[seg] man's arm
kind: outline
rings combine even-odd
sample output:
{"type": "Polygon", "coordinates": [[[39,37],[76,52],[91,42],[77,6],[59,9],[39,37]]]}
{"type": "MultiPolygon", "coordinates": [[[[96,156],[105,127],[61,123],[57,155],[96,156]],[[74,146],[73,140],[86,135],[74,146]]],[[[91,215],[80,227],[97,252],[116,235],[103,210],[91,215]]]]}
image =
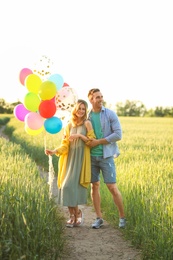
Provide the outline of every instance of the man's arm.
{"type": "Polygon", "coordinates": [[[88,144],[89,147],[94,147],[101,144],[105,145],[103,144],[108,144],[109,142],[104,138],[100,139],[90,139],[90,142],[88,144]]]}

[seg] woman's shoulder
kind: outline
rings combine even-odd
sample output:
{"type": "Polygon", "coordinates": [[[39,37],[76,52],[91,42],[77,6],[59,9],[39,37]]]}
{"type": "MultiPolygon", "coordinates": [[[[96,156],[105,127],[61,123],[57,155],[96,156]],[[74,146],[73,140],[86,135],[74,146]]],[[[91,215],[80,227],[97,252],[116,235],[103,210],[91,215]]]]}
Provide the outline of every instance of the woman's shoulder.
{"type": "Polygon", "coordinates": [[[91,121],[87,119],[84,121],[85,126],[90,125],[91,125],[91,121]]]}
{"type": "Polygon", "coordinates": [[[93,128],[90,120],[86,119],[88,120],[85,120],[84,124],[88,132],[89,131],[93,129],[93,128]]]}

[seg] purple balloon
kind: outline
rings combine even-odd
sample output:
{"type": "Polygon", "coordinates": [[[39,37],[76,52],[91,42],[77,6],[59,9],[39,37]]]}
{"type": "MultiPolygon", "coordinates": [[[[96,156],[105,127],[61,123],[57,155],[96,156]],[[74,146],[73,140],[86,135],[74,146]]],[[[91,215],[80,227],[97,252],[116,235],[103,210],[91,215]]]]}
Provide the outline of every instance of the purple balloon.
{"type": "Polygon", "coordinates": [[[26,109],[24,105],[22,104],[18,104],[14,109],[14,114],[17,119],[21,121],[24,121],[25,117],[30,111],[26,109]]]}

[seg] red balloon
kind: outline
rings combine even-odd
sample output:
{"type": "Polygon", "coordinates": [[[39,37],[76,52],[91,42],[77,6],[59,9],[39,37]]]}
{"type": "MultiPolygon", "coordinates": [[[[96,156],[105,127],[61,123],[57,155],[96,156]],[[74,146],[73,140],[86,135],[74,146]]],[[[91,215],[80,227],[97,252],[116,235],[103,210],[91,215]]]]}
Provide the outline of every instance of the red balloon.
{"type": "Polygon", "coordinates": [[[56,111],[56,107],[55,103],[51,100],[45,100],[41,102],[39,106],[39,111],[40,115],[44,118],[50,118],[54,115],[56,111]]]}
{"type": "Polygon", "coordinates": [[[64,82],[63,87],[69,87],[69,86],[66,82],[65,84],[64,82]]]}

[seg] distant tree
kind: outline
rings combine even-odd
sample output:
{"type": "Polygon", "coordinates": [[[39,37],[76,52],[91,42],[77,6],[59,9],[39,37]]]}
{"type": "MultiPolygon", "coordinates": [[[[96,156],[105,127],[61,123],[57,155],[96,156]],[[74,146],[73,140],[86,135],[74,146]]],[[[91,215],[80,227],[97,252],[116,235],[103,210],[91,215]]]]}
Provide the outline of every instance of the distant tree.
{"type": "Polygon", "coordinates": [[[0,106],[3,107],[6,103],[4,99],[2,98],[0,98],[0,106]]]}
{"type": "Polygon", "coordinates": [[[134,101],[126,100],[125,103],[120,102],[116,104],[116,110],[118,115],[121,116],[144,116],[147,111],[145,105],[140,101],[134,101]]]}
{"type": "Polygon", "coordinates": [[[156,107],[155,112],[155,116],[158,117],[164,117],[164,111],[162,107],[156,107]]]}
{"type": "Polygon", "coordinates": [[[155,113],[154,109],[149,109],[149,111],[148,109],[145,115],[145,116],[150,117],[155,117],[155,113]]]}
{"type": "Polygon", "coordinates": [[[13,103],[6,103],[4,99],[0,99],[0,113],[3,114],[12,114],[14,110],[15,106],[21,103],[20,101],[13,103]]]}
{"type": "Polygon", "coordinates": [[[4,108],[5,104],[6,104],[4,99],[1,98],[0,101],[0,113],[4,113],[4,108]]]}
{"type": "Polygon", "coordinates": [[[168,117],[173,117],[173,107],[169,108],[170,107],[166,107],[165,109],[164,107],[164,115],[168,117]]]}

